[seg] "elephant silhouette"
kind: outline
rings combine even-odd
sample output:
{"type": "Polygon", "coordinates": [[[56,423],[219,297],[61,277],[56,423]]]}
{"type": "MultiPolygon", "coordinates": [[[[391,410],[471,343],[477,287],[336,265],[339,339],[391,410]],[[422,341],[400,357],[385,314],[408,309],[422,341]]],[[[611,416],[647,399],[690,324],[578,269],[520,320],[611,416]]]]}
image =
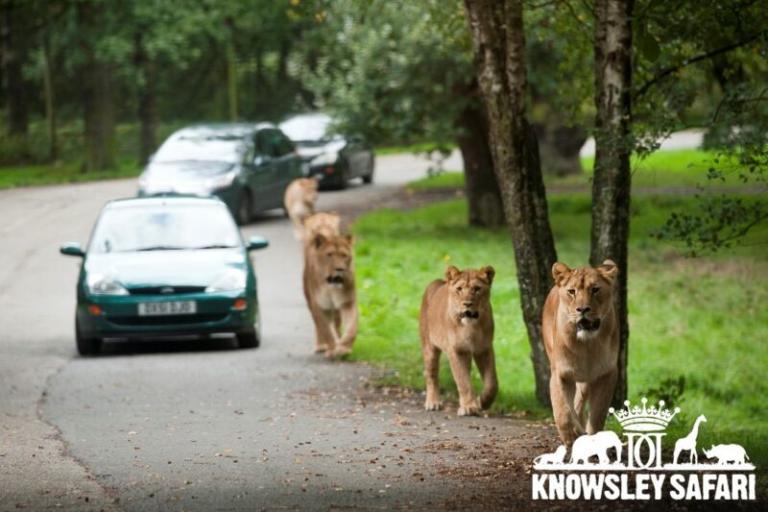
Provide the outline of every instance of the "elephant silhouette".
{"type": "Polygon", "coordinates": [[[616,449],[616,464],[621,461],[622,444],[617,434],[611,431],[602,431],[591,435],[586,434],[581,436],[574,441],[571,451],[571,464],[588,464],[590,457],[594,456],[598,457],[599,464],[609,464],[610,462],[607,452],[610,448],[616,449]]]}

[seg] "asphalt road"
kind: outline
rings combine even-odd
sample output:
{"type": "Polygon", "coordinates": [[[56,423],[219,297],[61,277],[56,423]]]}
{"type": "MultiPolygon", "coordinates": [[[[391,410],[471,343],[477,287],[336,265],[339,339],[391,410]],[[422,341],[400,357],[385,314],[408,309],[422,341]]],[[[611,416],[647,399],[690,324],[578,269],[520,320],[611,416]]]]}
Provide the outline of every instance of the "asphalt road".
{"type": "MultiPolygon", "coordinates": [[[[134,180],[104,182],[0,191],[0,333],[0,510],[198,510],[451,508],[488,486],[487,482],[466,480],[466,474],[501,467],[514,484],[502,485],[497,500],[507,500],[506,489],[526,490],[522,470],[506,451],[517,445],[516,458],[543,451],[549,431],[506,418],[455,419],[453,412],[424,413],[419,396],[374,390],[365,384],[376,371],[361,364],[328,362],[312,353],[312,328],[300,287],[301,255],[287,220],[277,214],[265,215],[243,229],[245,235],[260,234],[270,239],[270,249],[254,253],[264,322],[262,348],[239,351],[231,339],[107,343],[104,356],[80,359],[74,349],[73,317],[78,260],[58,255],[58,247],[63,241],[86,241],[96,215],[106,200],[134,194],[134,180]]],[[[321,194],[320,209],[354,212],[393,200],[404,182],[423,175],[426,163],[413,157],[394,156],[379,158],[377,184],[321,194]]]]}

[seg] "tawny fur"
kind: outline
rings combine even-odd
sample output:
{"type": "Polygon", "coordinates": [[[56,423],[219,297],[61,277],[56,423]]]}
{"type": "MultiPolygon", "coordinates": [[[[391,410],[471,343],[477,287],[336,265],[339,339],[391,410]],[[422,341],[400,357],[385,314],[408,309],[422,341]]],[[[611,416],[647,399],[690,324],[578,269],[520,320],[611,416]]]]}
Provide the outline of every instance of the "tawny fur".
{"type": "Polygon", "coordinates": [[[543,311],[542,334],[551,369],[550,394],[555,422],[561,439],[569,448],[577,437],[585,433],[592,434],[602,430],[612,398],[616,382],[619,342],[618,321],[614,306],[616,277],[619,271],[614,261],[607,260],[597,268],[582,268],[573,270],[561,263],[554,263],[552,271],[555,283],[546,300],[543,311]]]}
{"type": "Polygon", "coordinates": [[[478,414],[482,408],[488,408],[495,398],[498,388],[493,347],[494,325],[493,313],[490,301],[491,286],[495,272],[492,267],[487,266],[477,270],[469,269],[462,271],[450,265],[445,271],[445,280],[435,280],[427,287],[423,297],[420,316],[420,330],[426,387],[425,410],[436,410],[441,407],[438,381],[439,359],[442,352],[446,352],[459,395],[458,416],[478,414]],[[473,358],[483,378],[483,389],[479,399],[472,388],[470,375],[473,358]]]}
{"type": "Polygon", "coordinates": [[[304,294],[315,325],[316,333],[315,352],[325,352],[326,357],[333,358],[344,356],[350,352],[356,337],[358,326],[358,312],[355,287],[355,278],[353,262],[353,238],[349,235],[336,235],[328,237],[322,234],[316,234],[304,246],[305,263],[303,275],[304,294]]]}
{"type": "Polygon", "coordinates": [[[314,214],[318,191],[318,184],[317,180],[310,178],[299,178],[291,182],[285,191],[284,198],[284,206],[287,213],[292,222],[294,234],[297,240],[302,240],[304,232],[303,223],[306,218],[314,214]]]}
{"type": "Polygon", "coordinates": [[[307,242],[311,241],[316,234],[321,234],[327,238],[340,235],[341,233],[341,219],[338,214],[330,212],[320,212],[305,218],[303,222],[303,239],[307,242]]]}

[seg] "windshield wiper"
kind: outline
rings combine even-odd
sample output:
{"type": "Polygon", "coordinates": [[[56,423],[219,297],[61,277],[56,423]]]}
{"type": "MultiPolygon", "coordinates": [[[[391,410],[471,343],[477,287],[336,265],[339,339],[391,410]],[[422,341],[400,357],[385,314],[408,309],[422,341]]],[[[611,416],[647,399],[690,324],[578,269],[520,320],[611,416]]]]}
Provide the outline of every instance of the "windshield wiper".
{"type": "Polygon", "coordinates": [[[201,246],[190,248],[193,250],[218,249],[225,249],[234,248],[238,247],[234,245],[222,244],[211,244],[209,245],[201,246]]]}
{"type": "Polygon", "coordinates": [[[188,249],[187,247],[175,246],[165,246],[159,245],[157,246],[152,246],[135,249],[136,252],[154,251],[173,250],[183,250],[188,249]]]}

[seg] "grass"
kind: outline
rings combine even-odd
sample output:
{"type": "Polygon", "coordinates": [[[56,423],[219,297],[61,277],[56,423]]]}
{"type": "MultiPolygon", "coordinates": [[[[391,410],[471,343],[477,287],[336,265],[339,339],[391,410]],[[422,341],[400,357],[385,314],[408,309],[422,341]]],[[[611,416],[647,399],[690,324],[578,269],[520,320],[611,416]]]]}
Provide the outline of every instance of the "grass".
{"type": "MultiPolygon", "coordinates": [[[[138,176],[141,170],[137,160],[139,135],[139,126],[135,123],[124,123],[116,125],[116,150],[117,168],[98,172],[82,172],[82,164],[84,149],[82,122],[74,121],[60,126],[58,130],[59,162],[46,163],[48,142],[44,123],[40,120],[30,123],[29,135],[22,139],[11,139],[7,137],[0,137],[0,189],[27,186],[31,186],[122,178],[138,176]],[[15,162],[28,162],[21,165],[15,162]]],[[[162,123],[157,128],[157,140],[158,144],[174,131],[182,126],[180,123],[162,123]]]]}
{"type": "MultiPolygon", "coordinates": [[[[645,195],[633,199],[629,287],[631,333],[629,377],[630,397],[634,401],[647,394],[650,400],[674,391],[673,381],[684,380],[684,389],[676,404],[684,409],[671,426],[669,440],[687,434],[697,414],[705,413],[709,420],[701,430],[699,444],[742,443],[758,466],[768,463],[768,416],[764,412],[763,398],[768,394],[768,381],[762,378],[768,363],[765,341],[768,337],[768,291],[764,277],[768,272],[768,229],[764,226],[752,233],[744,245],[726,254],[691,260],[683,258],[676,246],[657,241],[649,235],[663,223],[670,211],[692,205],[691,197],[645,195]]],[[[473,230],[466,225],[466,204],[461,200],[433,204],[410,212],[382,210],[363,215],[353,227],[357,237],[356,258],[362,326],[353,356],[392,369],[390,379],[401,385],[423,390],[422,366],[417,323],[422,292],[430,280],[441,277],[447,263],[470,268],[492,263],[497,271],[492,297],[496,323],[495,344],[501,391],[493,408],[539,419],[549,414],[535,402],[528,341],[522,320],[511,245],[506,231],[473,230]]],[[[575,266],[584,265],[589,251],[590,201],[588,194],[552,194],[549,205],[560,260],[575,266]]],[[[445,357],[441,369],[441,386],[455,397],[455,389],[445,357]]]]}
{"type": "MultiPolygon", "coordinates": [[[[713,183],[717,186],[738,186],[740,183],[737,176],[738,164],[732,159],[719,157],[713,152],[695,149],[658,151],[643,159],[632,157],[633,187],[642,188],[676,187],[689,188],[708,184],[706,177],[709,168],[714,167],[724,172],[726,178],[724,182],[713,183]]],[[[565,186],[576,187],[581,186],[585,187],[590,186],[594,162],[594,157],[586,157],[581,159],[584,174],[562,177],[545,175],[545,181],[549,187],[565,186]]],[[[434,188],[461,188],[464,184],[464,175],[460,172],[448,172],[432,177],[427,177],[411,183],[409,187],[415,190],[434,188]]]]}
{"type": "Polygon", "coordinates": [[[0,189],[18,187],[80,182],[122,178],[139,176],[140,169],[135,160],[121,162],[116,169],[97,172],[82,172],[80,165],[74,164],[46,165],[32,165],[8,167],[0,167],[0,189]]]}

